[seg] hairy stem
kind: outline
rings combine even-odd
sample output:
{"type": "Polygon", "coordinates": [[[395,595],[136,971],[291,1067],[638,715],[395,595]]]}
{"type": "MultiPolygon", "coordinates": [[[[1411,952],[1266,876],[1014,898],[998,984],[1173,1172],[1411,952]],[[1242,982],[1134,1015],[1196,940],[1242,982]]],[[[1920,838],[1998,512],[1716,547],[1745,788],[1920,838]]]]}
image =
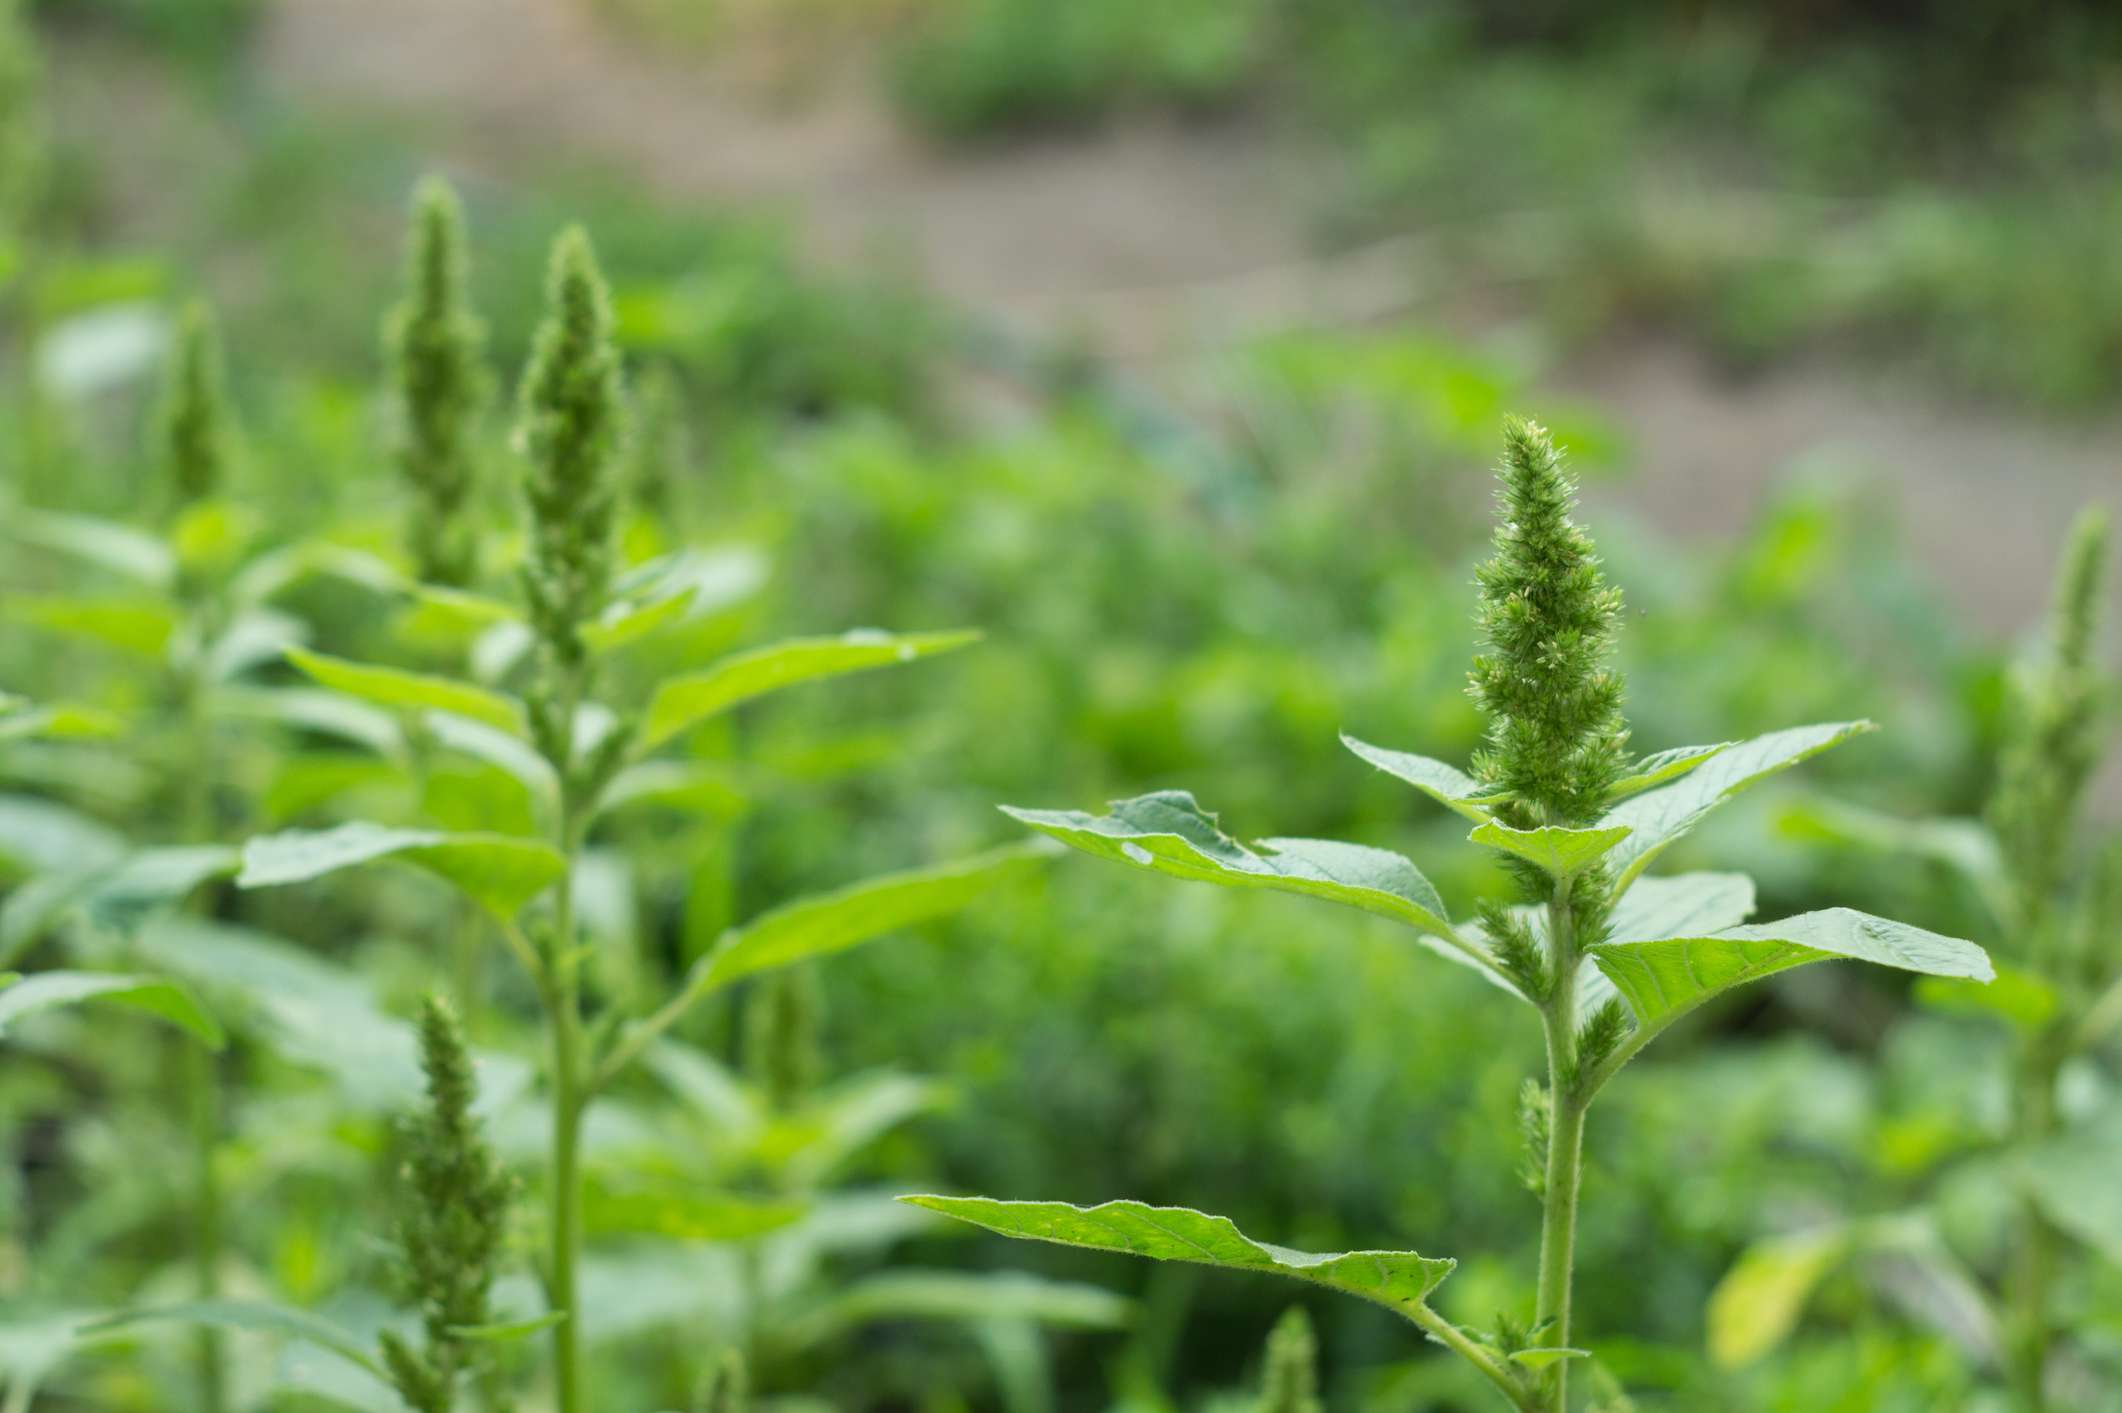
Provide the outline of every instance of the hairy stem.
{"type": "MultiPolygon", "coordinates": [[[[1561,1347],[1569,1344],[1575,1232],[1586,1099],[1578,1087],[1574,1052],[1578,959],[1575,950],[1567,883],[1560,885],[1548,906],[1548,926],[1555,981],[1544,1007],[1552,1113],[1544,1185],[1542,1232],[1535,1318],[1542,1344],[1561,1347]]],[[[1545,1406],[1557,1413],[1567,1408],[1567,1359],[1551,1366],[1545,1406]]]]}
{"type": "Polygon", "coordinates": [[[581,1125],[590,1095],[591,1068],[583,1043],[573,875],[586,828],[585,808],[568,753],[584,687],[581,669],[563,671],[558,696],[561,727],[553,763],[563,784],[555,821],[556,844],[567,864],[555,886],[553,928],[543,974],[552,1068],[552,1138],[549,1207],[550,1252],[547,1277],[549,1307],[562,1318],[552,1328],[557,1413],[583,1413],[586,1407],[580,1356],[578,1268],[582,1241],[582,1196],[579,1163],[581,1125]]]}
{"type": "Polygon", "coordinates": [[[1526,1413],[1539,1413],[1540,1406],[1537,1395],[1527,1388],[1492,1352],[1468,1337],[1455,1326],[1425,1305],[1418,1303],[1411,1306],[1399,1307],[1408,1318],[1436,1340],[1464,1358],[1504,1393],[1514,1407],[1526,1413]]]}

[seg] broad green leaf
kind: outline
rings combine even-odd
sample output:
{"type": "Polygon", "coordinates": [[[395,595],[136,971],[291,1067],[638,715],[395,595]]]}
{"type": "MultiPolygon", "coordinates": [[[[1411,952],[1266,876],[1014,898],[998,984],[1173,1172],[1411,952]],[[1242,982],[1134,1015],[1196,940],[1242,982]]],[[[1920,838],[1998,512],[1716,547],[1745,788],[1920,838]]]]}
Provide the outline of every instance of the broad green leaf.
{"type": "Polygon", "coordinates": [[[220,1026],[185,989],[169,981],[152,977],[71,971],[45,971],[22,979],[0,982],[0,1032],[20,1018],[49,1008],[93,1001],[123,1005],[153,1015],[184,1028],[211,1049],[220,1049],[225,1040],[220,1026]]]}
{"type": "Polygon", "coordinates": [[[1150,1258],[1280,1274],[1355,1295],[1403,1312],[1420,1305],[1451,1272],[1456,1262],[1405,1252],[1371,1251],[1313,1254],[1257,1242],[1243,1235],[1229,1219],[1185,1208],[1155,1207],[1132,1201],[1113,1201],[1087,1208],[1063,1203],[915,1195],[900,1200],[1005,1235],[1150,1258]]]}
{"type": "Polygon", "coordinates": [[[1522,831],[1499,820],[1491,820],[1473,829],[1469,840],[1522,857],[1556,878],[1570,878],[1596,863],[1630,834],[1627,827],[1572,829],[1555,825],[1522,831]]]}
{"type": "Polygon", "coordinates": [[[1000,848],[957,862],[888,875],[774,909],[724,934],[695,966],[688,988],[702,994],[759,972],[833,953],[897,930],[954,913],[1006,882],[1023,876],[1044,862],[1045,849],[1027,846],[1000,848]]]}
{"type": "Polygon", "coordinates": [[[1748,1249],[1711,1292],[1706,1311],[1708,1352],[1720,1368],[1736,1369],[1757,1361],[1781,1344],[1794,1329],[1811,1294],[1821,1280],[1845,1259],[1852,1247],[1850,1228],[1840,1224],[1760,1242],[1748,1249]]]}
{"type": "Polygon", "coordinates": [[[1994,974],[1985,952],[1973,943],[1849,909],[1835,908],[1798,915],[1772,923],[1731,927],[1709,935],[1634,942],[1611,942],[1590,948],[1596,963],[1632,1007],[1647,1038],[1700,1004],[1732,988],[1806,963],[1837,958],[1857,959],[1919,973],[1987,980],[1994,974]]]}
{"type": "Polygon", "coordinates": [[[541,801],[557,801],[560,782],[550,763],[521,737],[477,721],[440,711],[429,711],[420,720],[437,744],[489,764],[521,783],[541,801]]]}
{"type": "Polygon", "coordinates": [[[643,748],[659,745],[705,719],[742,702],[798,684],[907,662],[972,645],[982,636],[976,631],[966,630],[899,635],[876,630],[857,630],[836,637],[798,638],[733,655],[700,672],[665,680],[651,698],[642,727],[643,748]]]}
{"type": "MultiPolygon", "coordinates": [[[[1754,913],[1756,895],[1753,881],[1744,874],[1707,872],[1641,878],[1616,904],[1607,930],[1610,940],[1636,942],[1705,935],[1741,924],[1754,913]]],[[[1618,994],[1609,978],[1595,966],[1579,974],[1579,1015],[1587,1016],[1618,994]]]]}
{"type": "MultiPolygon", "coordinates": [[[[135,943],[142,957],[161,970],[190,982],[222,1008],[248,1012],[242,1022],[245,1034],[285,1061],[324,1073],[337,1086],[341,1103],[371,1114],[403,1113],[425,1092],[417,1038],[410,1022],[381,1009],[366,978],[293,943],[258,931],[182,913],[167,913],[148,922],[135,943]]],[[[477,1055],[479,1113],[499,1113],[531,1083],[530,1066],[513,1055],[481,1051],[477,1055]]]]}
{"type": "Polygon", "coordinates": [[[164,601],[151,599],[85,598],[54,596],[17,596],[9,604],[10,612],[19,620],[62,635],[93,640],[152,659],[163,658],[182,621],[176,609],[164,601]]]}
{"type": "Polygon", "coordinates": [[[230,584],[230,596],[238,602],[257,604],[311,576],[328,576],[380,594],[393,595],[412,591],[413,582],[405,572],[378,556],[347,545],[321,540],[293,544],[258,556],[240,570],[230,584]]]}
{"type": "Polygon", "coordinates": [[[1483,801],[1493,801],[1497,796],[1467,774],[1448,764],[1431,758],[1374,746],[1344,733],[1340,738],[1346,748],[1376,768],[1414,786],[1448,808],[1477,824],[1484,823],[1492,817],[1483,806],[1483,801]]]}
{"type": "Polygon", "coordinates": [[[305,687],[283,688],[223,687],[211,697],[216,716],[275,722],[296,730],[315,732],[352,742],[390,759],[403,754],[404,739],[399,714],[378,708],[337,692],[305,687]]]}
{"type": "Polygon", "coordinates": [[[443,878],[505,921],[560,877],[566,866],[560,854],[543,843],[513,836],[388,827],[366,822],[350,822],[325,831],[291,831],[253,838],[245,844],[238,887],[251,888],[282,885],[308,880],[345,868],[391,857],[416,865],[443,878]]]}
{"type": "Polygon", "coordinates": [[[14,889],[0,905],[0,966],[10,962],[68,916],[81,915],[92,925],[122,934],[131,932],[148,914],[180,902],[205,880],[234,871],[238,851],[228,846],[206,845],[142,850],[113,861],[73,872],[41,875],[14,889]]]}
{"type": "Polygon", "coordinates": [[[757,1135],[756,1148],[761,1161],[779,1172],[799,1190],[820,1185],[865,1148],[910,1119],[939,1108],[949,1095],[945,1087],[935,1081],[889,1072],[853,1077],[812,1098],[798,1113],[775,1119],[757,1135]]]}
{"type": "Polygon", "coordinates": [[[82,1333],[106,1333],[153,1323],[172,1322],[275,1335],[312,1344],[350,1361],[380,1378],[388,1376],[365,1340],[341,1326],[305,1310],[271,1302],[228,1299],[207,1299],[121,1313],[84,1325],[82,1333]]]}
{"type": "Polygon", "coordinates": [[[1627,767],[1627,773],[1612,786],[1606,797],[1609,804],[1672,781],[1690,772],[1729,747],[1732,743],[1725,743],[1674,748],[1643,757],[1627,767]]]}
{"type": "Polygon", "coordinates": [[[1628,827],[1634,832],[1613,852],[1617,887],[1624,888],[1663,850],[1685,834],[1719,804],[1761,780],[1876,727],[1869,720],[1789,728],[1725,747],[1675,782],[1627,799],[1600,821],[1603,826],[1628,827]]]}
{"type": "Polygon", "coordinates": [[[58,704],[38,707],[21,703],[0,714],[0,743],[33,739],[66,739],[107,737],[119,734],[123,728],[121,718],[97,708],[58,704]]]}
{"type": "Polygon", "coordinates": [[[151,588],[164,589],[174,583],[177,566],[175,552],[159,538],[128,525],[100,518],[15,508],[7,516],[12,532],[22,540],[133,579],[151,588]]]}
{"type": "Polygon", "coordinates": [[[1264,839],[1251,851],[1224,833],[1188,792],[1173,790],[1113,803],[1105,817],[1072,811],[1040,811],[1004,807],[1004,812],[1030,827],[1085,852],[1185,880],[1294,893],[1342,903],[1430,932],[1452,934],[1444,906],[1435,889],[1409,860],[1388,851],[1326,840],[1264,839]]]}
{"type": "Polygon", "coordinates": [[[0,795],[0,860],[31,873],[72,872],[115,861],[127,851],[125,838],[103,823],[70,808],[32,795],[0,795]]]}
{"type": "Polygon", "coordinates": [[[683,617],[691,608],[692,593],[689,589],[663,597],[642,601],[616,603],[594,623],[583,625],[582,638],[593,653],[600,654],[612,653],[643,639],[683,617]]]}
{"type": "Polygon", "coordinates": [[[287,653],[288,660],[318,684],[384,706],[410,710],[434,709],[451,713],[520,735],[525,731],[522,705],[504,694],[450,678],[349,661],[292,647],[287,653]]]}

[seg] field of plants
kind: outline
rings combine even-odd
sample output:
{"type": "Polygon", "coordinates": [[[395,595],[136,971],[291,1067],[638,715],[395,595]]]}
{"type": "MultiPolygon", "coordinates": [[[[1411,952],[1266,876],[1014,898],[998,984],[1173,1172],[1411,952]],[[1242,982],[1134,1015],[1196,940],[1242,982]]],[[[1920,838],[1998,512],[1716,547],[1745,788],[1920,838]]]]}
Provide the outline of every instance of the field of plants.
{"type": "Polygon", "coordinates": [[[87,0],[0,1],[0,1413],[2122,1413],[2122,454],[2122,22],[2093,2],[2027,19],[1994,0],[1567,7],[1533,0],[452,0],[87,0]],[[1707,413],[1801,426],[1794,464],[1707,413]]]}

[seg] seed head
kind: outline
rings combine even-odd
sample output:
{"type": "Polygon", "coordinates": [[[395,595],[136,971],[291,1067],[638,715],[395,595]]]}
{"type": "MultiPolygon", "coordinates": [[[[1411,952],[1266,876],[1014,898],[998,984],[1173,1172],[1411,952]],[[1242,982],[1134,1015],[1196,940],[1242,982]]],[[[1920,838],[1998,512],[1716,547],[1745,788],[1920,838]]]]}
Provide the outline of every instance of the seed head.
{"type": "Polygon", "coordinates": [[[579,628],[604,606],[613,570],[612,530],[618,477],[615,470],[623,423],[619,357],[612,343],[608,297],[587,236],[579,227],[560,235],[551,258],[547,313],[521,386],[517,445],[528,462],[524,491],[531,515],[531,544],[523,580],[533,627],[551,658],[564,668],[578,667],[586,655],[579,628]]]}
{"type": "Polygon", "coordinates": [[[481,362],[485,329],[469,307],[467,288],[468,257],[461,203],[446,181],[431,176],[417,190],[406,262],[407,295],[386,320],[385,345],[399,421],[398,466],[417,500],[408,522],[408,540],[423,580],[460,586],[475,577],[477,538],[468,511],[477,483],[477,426],[489,383],[481,362]]]}
{"type": "Polygon", "coordinates": [[[212,311],[203,301],[192,301],[180,314],[167,365],[156,433],[156,457],[162,481],[181,506],[210,496],[223,487],[229,462],[227,420],[219,346],[212,311]]]}
{"type": "Polygon", "coordinates": [[[1259,1406],[1261,1413],[1322,1413],[1323,1406],[1317,1396],[1316,1343],[1310,1319],[1302,1307],[1293,1306],[1283,1314],[1271,1331],[1267,1342],[1262,1395],[1259,1406]]]}
{"type": "Polygon", "coordinates": [[[1494,554],[1476,574],[1480,597],[1477,619],[1484,645],[1474,662],[1469,691],[1488,720],[1485,746],[1473,759],[1476,776],[1512,798],[1503,810],[1518,827],[1583,824],[1595,817],[1620,769],[1627,735],[1620,711],[1621,680],[1608,664],[1620,603],[1619,591],[1606,585],[1590,540],[1571,519],[1576,487],[1543,427],[1515,418],[1507,420],[1494,554]]]}

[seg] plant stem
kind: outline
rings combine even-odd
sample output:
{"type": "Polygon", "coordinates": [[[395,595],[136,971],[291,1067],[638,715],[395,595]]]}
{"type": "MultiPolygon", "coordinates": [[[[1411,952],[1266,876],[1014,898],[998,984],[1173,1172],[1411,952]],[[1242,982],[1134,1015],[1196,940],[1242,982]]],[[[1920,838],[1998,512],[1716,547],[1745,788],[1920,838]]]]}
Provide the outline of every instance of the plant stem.
{"type": "MultiPolygon", "coordinates": [[[[2045,1375],[2052,1335],[2049,1309],[2055,1265],[2055,1244],[2052,1230],[2030,1191],[2021,1193],[2014,1264],[2008,1278],[2007,1299],[2011,1322],[2010,1369],[2017,1404],[2024,1413],[2044,1413],[2046,1406],[2045,1375]]],[[[2013,1146],[2022,1155],[2055,1131],[2055,1094],[2060,1067],[2058,1037],[2049,1031],[2031,1038],[2021,1061],[2013,1128],[2013,1146]]]]}
{"type": "Polygon", "coordinates": [[[1537,1395],[1526,1387],[1489,1351],[1468,1337],[1455,1326],[1425,1305],[1419,1303],[1409,1307],[1397,1307],[1428,1334],[1467,1360],[1509,1398],[1513,1406],[1527,1413],[1538,1413],[1537,1395]]]}
{"type": "MultiPolygon", "coordinates": [[[[209,1300],[219,1296],[223,1235],[223,1205],[216,1167],[221,1118],[215,1057],[193,1038],[183,1037],[178,1042],[184,1054],[180,1069],[192,1149],[192,1259],[196,1297],[209,1300]]],[[[177,682],[184,757],[177,765],[180,780],[182,837],[189,843],[210,843],[215,835],[211,725],[204,706],[205,686],[196,669],[187,669],[177,682]]],[[[225,1342],[221,1330],[202,1325],[196,1337],[199,1398],[202,1413],[223,1413],[228,1404],[225,1342]]]]}
{"type": "MultiPolygon", "coordinates": [[[[1582,1139],[1587,1099],[1578,1089],[1575,1056],[1578,959],[1574,947],[1567,881],[1559,884],[1548,906],[1548,927],[1555,982],[1542,1010],[1547,1044],[1551,1112],[1543,1200],[1542,1232],[1535,1318],[1543,1345],[1565,1347],[1569,1344],[1576,1216],[1579,1194],[1582,1139]]],[[[1568,1359],[1552,1364],[1547,1387],[1547,1407],[1557,1413],[1567,1409],[1568,1359]]]]}
{"type": "Polygon", "coordinates": [[[585,804],[578,797],[572,759],[573,730],[584,687],[580,669],[564,675],[558,695],[562,725],[553,763],[562,783],[555,822],[556,843],[566,865],[556,884],[553,930],[542,976],[552,1061],[552,1141],[550,1181],[548,1303],[561,1318],[552,1329],[557,1413],[584,1413],[586,1406],[580,1356],[578,1268],[582,1241],[582,1196],[579,1166],[581,1124],[589,1098],[590,1068],[583,1049],[573,876],[586,829],[585,804]]]}

